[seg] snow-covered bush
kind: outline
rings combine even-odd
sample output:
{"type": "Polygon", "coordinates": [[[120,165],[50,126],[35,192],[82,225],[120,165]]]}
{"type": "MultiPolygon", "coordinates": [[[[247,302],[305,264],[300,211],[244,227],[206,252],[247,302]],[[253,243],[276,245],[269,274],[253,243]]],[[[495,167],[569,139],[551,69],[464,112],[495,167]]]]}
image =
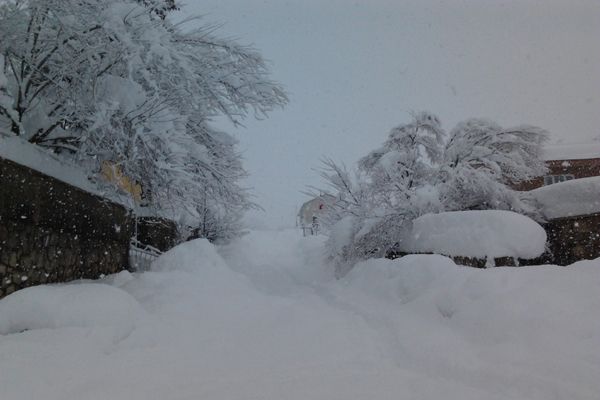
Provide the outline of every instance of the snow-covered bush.
{"type": "Polygon", "coordinates": [[[541,148],[548,135],[543,129],[526,125],[505,129],[490,121],[481,119],[470,119],[460,123],[448,134],[443,130],[438,117],[426,112],[413,115],[412,122],[393,128],[382,147],[370,153],[359,161],[357,171],[353,174],[330,160],[325,160],[322,176],[339,199],[326,219],[331,226],[328,247],[331,258],[336,262],[339,275],[343,275],[357,260],[384,255],[397,247],[412,229],[412,221],[421,215],[451,211],[497,209],[513,211],[540,218],[534,202],[512,189],[512,185],[543,174],[546,168],[541,158],[541,148]]]}
{"type": "Polygon", "coordinates": [[[194,30],[184,30],[185,24],[172,24],[167,14],[177,6],[173,0],[30,0],[2,2],[0,6],[0,53],[2,60],[0,79],[0,127],[33,143],[70,156],[90,172],[97,171],[106,160],[131,179],[142,184],[148,205],[164,211],[183,210],[197,217],[196,204],[219,205],[208,210],[218,219],[230,219],[252,205],[247,192],[238,183],[245,175],[234,137],[211,127],[211,119],[222,115],[237,124],[249,114],[261,116],[286,103],[287,99],[281,87],[268,79],[268,70],[261,56],[252,49],[214,36],[212,26],[196,22],[194,30]]]}
{"type": "Polygon", "coordinates": [[[547,138],[547,133],[540,128],[524,125],[513,128],[504,129],[492,121],[480,119],[471,119],[460,123],[450,132],[449,138],[444,147],[444,158],[438,169],[437,181],[440,185],[441,199],[446,210],[483,209],[497,209],[512,210],[537,217],[536,209],[522,198],[519,192],[512,189],[511,185],[543,175],[546,169],[542,156],[542,146],[547,138]]]}

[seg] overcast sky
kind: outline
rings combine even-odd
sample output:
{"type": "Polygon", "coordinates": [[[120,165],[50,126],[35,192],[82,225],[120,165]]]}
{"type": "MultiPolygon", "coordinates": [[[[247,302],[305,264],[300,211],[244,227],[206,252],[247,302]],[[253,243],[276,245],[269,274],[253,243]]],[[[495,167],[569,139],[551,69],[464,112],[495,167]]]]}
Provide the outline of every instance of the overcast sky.
{"type": "Polygon", "coordinates": [[[293,224],[296,209],[308,198],[301,193],[309,185],[320,184],[314,169],[323,155],[350,164],[382,142],[392,127],[408,120],[410,111],[429,110],[440,116],[446,129],[468,117],[488,117],[505,126],[529,123],[549,130],[553,139],[568,142],[588,142],[600,135],[600,0],[523,0],[519,1],[459,0],[428,1],[374,0],[366,1],[326,0],[186,0],[185,14],[203,14],[207,22],[224,24],[217,33],[256,47],[270,63],[274,78],[283,84],[289,93],[290,104],[262,121],[246,120],[246,129],[228,129],[239,138],[247,169],[252,175],[248,183],[267,212],[253,215],[251,219],[275,227],[293,224]]]}

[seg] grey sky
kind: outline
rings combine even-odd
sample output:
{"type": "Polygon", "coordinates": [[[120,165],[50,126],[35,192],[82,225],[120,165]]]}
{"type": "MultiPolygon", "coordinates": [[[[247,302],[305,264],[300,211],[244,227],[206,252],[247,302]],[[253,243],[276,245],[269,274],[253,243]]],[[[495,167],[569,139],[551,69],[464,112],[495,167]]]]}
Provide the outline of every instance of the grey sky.
{"type": "Polygon", "coordinates": [[[600,135],[600,0],[439,1],[259,0],[188,0],[185,14],[204,14],[207,22],[224,23],[219,33],[253,45],[270,61],[274,78],[284,84],[290,95],[290,105],[263,121],[247,121],[246,128],[235,131],[244,152],[246,167],[252,175],[249,181],[266,213],[253,216],[271,226],[293,225],[295,209],[307,198],[300,193],[307,185],[320,183],[317,174],[310,169],[318,166],[320,157],[325,155],[350,164],[382,142],[392,127],[407,120],[409,111],[428,110],[439,115],[447,129],[467,117],[488,117],[504,125],[529,123],[548,129],[554,139],[569,142],[587,142],[600,135]]]}

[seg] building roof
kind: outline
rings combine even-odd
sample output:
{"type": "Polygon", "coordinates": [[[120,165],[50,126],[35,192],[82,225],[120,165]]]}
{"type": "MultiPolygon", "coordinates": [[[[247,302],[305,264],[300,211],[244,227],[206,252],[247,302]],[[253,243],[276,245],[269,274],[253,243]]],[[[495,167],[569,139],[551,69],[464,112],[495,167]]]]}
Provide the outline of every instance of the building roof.
{"type": "Polygon", "coordinates": [[[323,194],[304,203],[301,207],[299,211],[297,216],[302,219],[303,222],[307,223],[311,223],[313,216],[322,212],[320,204],[329,205],[334,203],[337,197],[327,194],[323,194]]]}
{"type": "Polygon", "coordinates": [[[593,142],[589,143],[569,144],[558,144],[545,146],[544,151],[543,158],[545,161],[560,160],[572,160],[591,159],[600,158],[600,142],[593,142]]]}

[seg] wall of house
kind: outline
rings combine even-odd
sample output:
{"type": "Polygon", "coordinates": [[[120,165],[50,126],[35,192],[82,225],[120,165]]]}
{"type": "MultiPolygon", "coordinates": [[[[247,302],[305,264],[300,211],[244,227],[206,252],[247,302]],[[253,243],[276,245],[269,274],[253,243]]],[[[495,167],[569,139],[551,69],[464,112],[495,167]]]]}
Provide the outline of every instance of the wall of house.
{"type": "Polygon", "coordinates": [[[313,217],[318,217],[324,213],[328,208],[335,204],[336,198],[330,195],[322,195],[304,203],[301,208],[298,214],[298,223],[303,226],[310,226],[313,222],[313,217]]]}
{"type": "MultiPolygon", "coordinates": [[[[548,175],[573,175],[575,179],[596,176],[600,176],[600,158],[593,159],[571,160],[559,160],[547,161],[546,164],[549,169],[548,175]]],[[[544,177],[539,177],[532,180],[517,185],[516,189],[527,191],[540,187],[544,185],[544,177]]]]}
{"type": "MultiPolygon", "coordinates": [[[[130,240],[135,230],[135,221],[128,209],[39,172],[0,157],[0,298],[22,288],[38,284],[69,281],[76,279],[95,279],[104,274],[114,273],[129,268],[128,254],[130,240]]],[[[177,232],[175,224],[170,221],[153,219],[139,219],[138,230],[143,233],[140,237],[140,241],[165,251],[175,243],[177,232]]]]}
{"type": "Polygon", "coordinates": [[[570,160],[560,161],[562,160],[548,161],[547,164],[550,170],[549,174],[551,175],[572,174],[576,179],[595,176],[600,176],[600,158],[596,158],[594,159],[570,160]]]}

